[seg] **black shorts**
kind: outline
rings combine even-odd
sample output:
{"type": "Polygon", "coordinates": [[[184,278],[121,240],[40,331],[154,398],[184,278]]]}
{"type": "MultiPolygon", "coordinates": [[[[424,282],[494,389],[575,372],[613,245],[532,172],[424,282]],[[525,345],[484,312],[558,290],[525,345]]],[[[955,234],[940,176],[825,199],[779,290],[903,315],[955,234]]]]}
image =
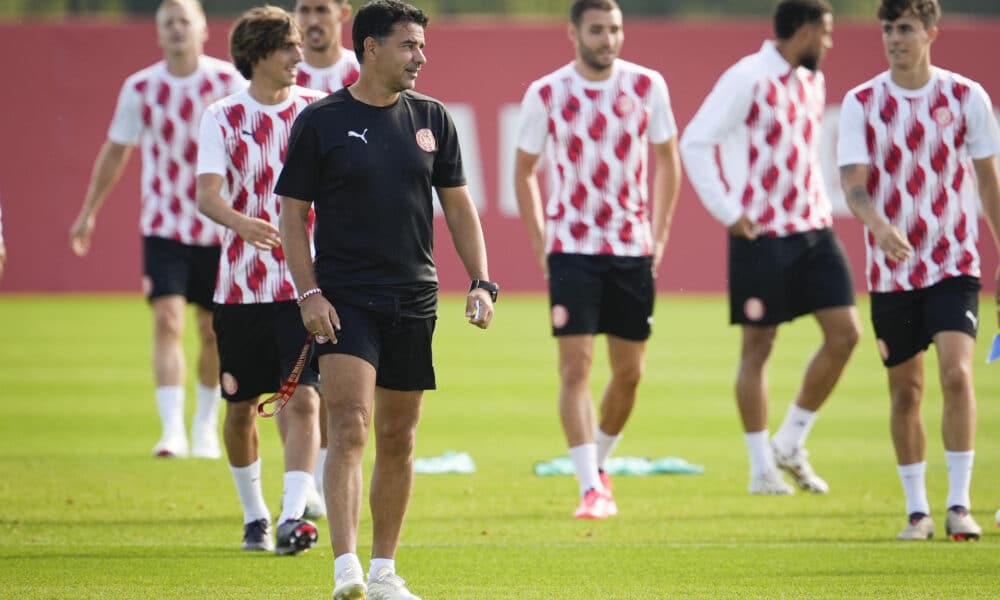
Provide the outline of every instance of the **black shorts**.
{"type": "Polygon", "coordinates": [[[220,256],[220,246],[194,246],[163,238],[153,237],[143,237],[144,256],[144,288],[150,300],[169,295],[180,295],[185,297],[189,303],[193,303],[212,311],[220,256]]]}
{"type": "Polygon", "coordinates": [[[434,390],[436,383],[432,351],[432,340],[437,317],[420,318],[400,315],[400,304],[389,298],[374,299],[362,306],[328,297],[340,317],[341,330],[338,336],[338,343],[315,344],[314,351],[317,357],[327,354],[345,354],[358,357],[372,364],[376,371],[376,385],[386,389],[401,391],[434,390]]]}
{"type": "Polygon", "coordinates": [[[730,324],[773,326],[825,308],[853,306],[855,301],[851,272],[843,249],[832,230],[828,228],[780,237],[760,237],[752,241],[736,236],[729,236],[729,282],[730,324]]]}
{"type": "MultiPolygon", "coordinates": [[[[222,396],[229,401],[244,401],[277,391],[291,373],[307,337],[298,306],[294,301],[261,304],[219,304],[215,306],[213,320],[219,353],[222,396]]],[[[308,360],[299,380],[299,385],[317,386],[320,379],[316,370],[308,360]]]]}
{"type": "Polygon", "coordinates": [[[871,293],[871,316],[880,354],[886,367],[899,365],[927,349],[937,333],[944,331],[957,331],[966,333],[974,338],[977,334],[979,292],[981,288],[980,279],[969,276],[961,276],[943,280],[927,288],[896,292],[871,293]]]}
{"type": "Polygon", "coordinates": [[[633,341],[644,341],[650,337],[655,294],[651,257],[625,257],[609,255],[590,255],[556,253],[548,255],[550,305],[553,336],[607,334],[633,341]]]}

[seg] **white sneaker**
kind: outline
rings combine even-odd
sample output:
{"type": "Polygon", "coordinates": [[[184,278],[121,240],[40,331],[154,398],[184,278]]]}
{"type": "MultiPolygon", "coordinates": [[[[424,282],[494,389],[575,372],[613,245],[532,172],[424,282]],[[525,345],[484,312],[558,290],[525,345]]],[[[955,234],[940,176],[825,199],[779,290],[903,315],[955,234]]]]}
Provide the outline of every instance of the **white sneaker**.
{"type": "Polygon", "coordinates": [[[790,495],[794,494],[794,489],[785,482],[779,470],[773,470],[751,478],[749,488],[749,493],[755,495],[790,495]]]}
{"type": "Polygon", "coordinates": [[[185,458],[189,456],[188,441],[185,435],[182,433],[178,435],[164,435],[154,447],[152,453],[153,457],[170,458],[185,458]]]}
{"type": "Polygon", "coordinates": [[[411,593],[406,587],[404,580],[387,567],[383,567],[374,577],[370,578],[368,585],[368,593],[367,600],[420,600],[420,598],[411,593]]]}
{"type": "Polygon", "coordinates": [[[773,455],[778,468],[789,474],[800,488],[813,493],[824,494],[830,490],[828,484],[814,472],[808,460],[808,450],[800,448],[791,453],[782,453],[772,439],[771,446],[773,455]]]}
{"type": "Polygon", "coordinates": [[[335,580],[335,586],[333,592],[333,600],[365,600],[368,598],[367,593],[367,588],[364,582],[364,575],[360,565],[353,564],[346,567],[340,575],[340,578],[335,580]]]}
{"type": "Polygon", "coordinates": [[[306,504],[303,515],[303,519],[312,520],[326,517],[327,512],[324,498],[320,494],[313,486],[307,491],[306,504]]]}
{"type": "Polygon", "coordinates": [[[192,425],[191,436],[191,456],[198,458],[217,459],[221,457],[221,451],[217,431],[211,424],[202,424],[196,423],[192,425]]]}

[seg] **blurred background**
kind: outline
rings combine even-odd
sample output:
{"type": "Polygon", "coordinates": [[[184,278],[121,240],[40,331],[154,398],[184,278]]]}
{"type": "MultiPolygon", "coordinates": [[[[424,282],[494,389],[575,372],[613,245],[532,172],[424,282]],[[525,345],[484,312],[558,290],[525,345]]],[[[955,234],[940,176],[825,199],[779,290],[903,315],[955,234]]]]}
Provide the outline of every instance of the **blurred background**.
{"type": "MultiPolygon", "coordinates": [[[[106,17],[120,17],[148,15],[154,12],[157,4],[154,0],[0,0],[0,18],[9,19],[31,18],[106,17]]],[[[631,16],[672,16],[695,17],[740,16],[767,16],[773,5],[772,0],[618,0],[624,12],[631,16]]],[[[562,17],[566,11],[567,0],[423,0],[417,4],[431,16],[492,17],[562,17]]],[[[1000,0],[946,0],[942,3],[947,14],[1000,15],[1000,0]]],[[[838,17],[872,17],[875,3],[871,0],[837,0],[833,3],[838,17]]],[[[211,15],[233,15],[258,4],[252,0],[202,0],[206,10],[211,15]]],[[[283,4],[278,0],[272,0],[272,4],[283,4]]]]}

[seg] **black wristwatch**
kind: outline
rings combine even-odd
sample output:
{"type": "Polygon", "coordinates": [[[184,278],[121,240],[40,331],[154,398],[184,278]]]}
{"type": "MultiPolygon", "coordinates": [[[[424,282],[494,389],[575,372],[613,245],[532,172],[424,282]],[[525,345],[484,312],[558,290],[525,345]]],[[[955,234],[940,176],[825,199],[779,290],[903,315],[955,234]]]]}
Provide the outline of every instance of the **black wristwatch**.
{"type": "Polygon", "coordinates": [[[477,279],[473,279],[470,286],[469,293],[476,289],[483,289],[489,292],[492,300],[495,303],[497,299],[500,288],[498,284],[490,281],[477,279]]]}

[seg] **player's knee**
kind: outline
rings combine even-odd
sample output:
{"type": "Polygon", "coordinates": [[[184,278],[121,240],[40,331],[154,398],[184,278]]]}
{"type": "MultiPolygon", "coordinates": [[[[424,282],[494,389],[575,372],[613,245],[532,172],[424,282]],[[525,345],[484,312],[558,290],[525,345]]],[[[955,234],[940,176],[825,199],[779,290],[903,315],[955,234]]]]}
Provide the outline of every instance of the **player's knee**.
{"type": "Polygon", "coordinates": [[[960,364],[952,364],[942,369],[941,374],[941,386],[945,398],[963,398],[969,396],[972,388],[972,371],[970,365],[960,364]]]}
{"type": "Polygon", "coordinates": [[[347,451],[363,449],[368,436],[368,432],[371,421],[369,412],[361,406],[344,407],[336,406],[332,407],[328,430],[329,436],[329,444],[341,451],[347,451]]]}
{"type": "Polygon", "coordinates": [[[388,426],[378,428],[376,432],[377,450],[380,456],[391,458],[405,458],[411,456],[414,450],[415,444],[415,427],[411,426],[388,426]]]}
{"type": "Polygon", "coordinates": [[[159,310],[155,312],[154,321],[155,334],[158,339],[179,339],[183,331],[183,314],[177,314],[176,312],[167,310],[159,310]]]}

